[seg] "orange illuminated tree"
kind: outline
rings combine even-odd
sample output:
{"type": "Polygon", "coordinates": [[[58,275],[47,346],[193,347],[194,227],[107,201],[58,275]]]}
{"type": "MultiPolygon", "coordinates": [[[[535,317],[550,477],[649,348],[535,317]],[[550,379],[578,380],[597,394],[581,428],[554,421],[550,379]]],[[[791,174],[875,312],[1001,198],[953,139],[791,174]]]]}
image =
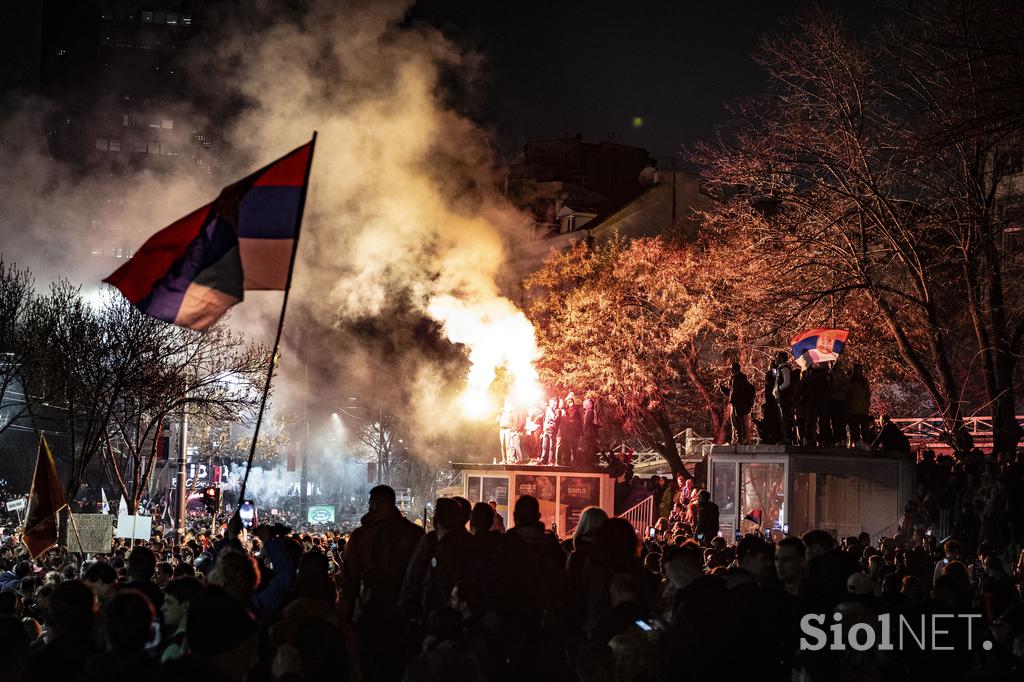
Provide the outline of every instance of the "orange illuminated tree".
{"type": "Polygon", "coordinates": [[[675,437],[684,427],[705,425],[718,443],[727,437],[726,399],[718,389],[728,363],[737,356],[737,330],[756,327],[736,303],[744,295],[735,288],[745,264],[728,242],[705,238],[692,243],[665,237],[628,241],[617,239],[593,248],[581,243],[567,251],[554,254],[525,284],[535,294],[529,313],[537,328],[543,356],[538,366],[546,384],[595,394],[627,433],[661,454],[676,472],[684,470],[675,437]]]}
{"type": "Polygon", "coordinates": [[[794,324],[842,323],[853,308],[880,321],[887,342],[930,397],[952,441],[965,415],[975,411],[991,413],[998,450],[1013,450],[1020,434],[1014,418],[1015,394],[1014,375],[1024,343],[1024,272],[1009,236],[1021,221],[1020,191],[1013,186],[1024,122],[1017,105],[1024,95],[1024,16],[993,1],[939,0],[895,12],[894,23],[868,38],[854,39],[839,19],[824,13],[810,14],[781,35],[767,39],[756,57],[770,78],[771,95],[732,107],[729,136],[697,148],[692,158],[702,167],[708,189],[720,198],[703,217],[711,228],[742,233],[773,260],[769,308],[787,312],[794,324]]]}

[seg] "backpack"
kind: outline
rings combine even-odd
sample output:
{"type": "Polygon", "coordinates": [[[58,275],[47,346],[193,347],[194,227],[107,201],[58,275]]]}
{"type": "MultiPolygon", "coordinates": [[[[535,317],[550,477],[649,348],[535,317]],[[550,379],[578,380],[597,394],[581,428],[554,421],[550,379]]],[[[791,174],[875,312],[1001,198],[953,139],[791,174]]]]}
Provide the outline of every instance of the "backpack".
{"type": "Polygon", "coordinates": [[[733,403],[739,411],[745,413],[750,411],[753,405],[755,397],[755,388],[744,375],[740,374],[734,383],[733,392],[733,403]]]}
{"type": "Polygon", "coordinates": [[[552,630],[560,628],[563,624],[567,590],[564,568],[565,556],[558,542],[553,535],[546,533],[546,541],[542,544],[532,544],[517,536],[506,534],[503,540],[502,557],[499,561],[503,570],[512,572],[507,575],[507,588],[502,595],[506,600],[504,606],[519,615],[533,614],[540,617],[539,625],[542,630],[552,630]],[[506,560],[513,557],[513,561],[506,560]]]}
{"type": "Polygon", "coordinates": [[[382,616],[395,608],[401,588],[404,572],[419,537],[401,527],[405,522],[404,518],[382,520],[374,530],[370,546],[370,561],[361,579],[360,592],[357,599],[355,620],[364,617],[374,618],[382,616]]]}

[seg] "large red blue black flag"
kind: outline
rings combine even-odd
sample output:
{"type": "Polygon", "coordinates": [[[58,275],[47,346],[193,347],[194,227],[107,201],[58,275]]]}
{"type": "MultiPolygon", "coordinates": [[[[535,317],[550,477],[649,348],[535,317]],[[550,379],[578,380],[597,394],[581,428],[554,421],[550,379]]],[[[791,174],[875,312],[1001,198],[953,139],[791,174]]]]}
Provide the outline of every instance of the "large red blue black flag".
{"type": "Polygon", "coordinates": [[[242,300],[246,290],[285,290],[287,286],[300,227],[302,206],[308,181],[313,141],[224,189],[214,201],[196,210],[150,237],[129,261],[104,280],[116,287],[138,308],[153,317],[197,330],[205,330],[221,318],[229,308],[242,300]]]}

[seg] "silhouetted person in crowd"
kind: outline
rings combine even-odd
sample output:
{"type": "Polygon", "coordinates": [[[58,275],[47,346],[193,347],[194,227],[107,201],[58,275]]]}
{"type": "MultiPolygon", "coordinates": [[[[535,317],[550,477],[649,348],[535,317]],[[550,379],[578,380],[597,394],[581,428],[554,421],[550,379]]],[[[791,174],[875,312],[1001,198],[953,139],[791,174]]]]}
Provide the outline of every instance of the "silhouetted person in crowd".
{"type": "Polygon", "coordinates": [[[799,426],[801,444],[812,447],[824,444],[829,440],[827,413],[828,391],[828,370],[823,364],[813,364],[804,371],[801,375],[797,390],[799,405],[798,409],[801,419],[799,426]]]}
{"type": "Polygon", "coordinates": [[[82,577],[82,581],[92,592],[102,606],[116,591],[117,571],[104,561],[96,561],[86,569],[82,577]]]}
{"type": "Polygon", "coordinates": [[[868,441],[867,430],[870,424],[870,418],[871,390],[870,385],[863,371],[863,366],[859,364],[854,364],[849,380],[849,390],[846,405],[846,412],[849,429],[851,447],[868,441]]]}
{"type": "Polygon", "coordinates": [[[187,615],[186,638],[189,655],[169,665],[168,669],[174,679],[186,679],[183,670],[193,674],[197,667],[212,679],[228,682],[248,682],[251,673],[261,664],[259,629],[257,624],[243,605],[226,591],[216,586],[209,586],[190,603],[187,615]]]}
{"type": "Polygon", "coordinates": [[[142,592],[132,589],[123,589],[111,598],[103,608],[102,627],[102,637],[105,651],[87,662],[82,680],[89,682],[103,682],[113,679],[129,680],[136,679],[157,682],[168,678],[157,662],[146,653],[147,644],[153,639],[156,613],[150,601],[142,592]]]}
{"type": "Polygon", "coordinates": [[[759,427],[759,432],[762,442],[769,443],[776,443],[783,437],[779,420],[779,410],[778,403],[775,397],[775,389],[778,372],[776,359],[772,359],[764,373],[763,382],[763,395],[762,418],[759,427]]]}
{"type": "Polygon", "coordinates": [[[186,634],[187,614],[190,603],[205,589],[203,583],[194,577],[180,577],[170,580],[165,589],[164,603],[161,609],[165,628],[161,661],[165,662],[178,659],[184,655],[184,642],[186,634]]]}
{"type": "Polygon", "coordinates": [[[390,486],[380,485],[370,491],[368,513],[362,517],[360,527],[353,532],[345,550],[342,577],[342,614],[345,619],[353,621],[360,636],[365,670],[369,679],[393,679],[404,668],[404,659],[395,647],[395,634],[403,632],[404,622],[397,608],[397,602],[405,573],[417,543],[424,533],[423,529],[404,518],[396,505],[395,492],[390,486]]]}
{"type": "Polygon", "coordinates": [[[565,399],[558,428],[558,434],[556,438],[556,464],[563,466],[569,466],[575,463],[577,456],[580,435],[582,430],[582,412],[576,405],[574,393],[570,392],[565,399]]]}
{"type": "Polygon", "coordinates": [[[47,633],[45,645],[33,656],[31,679],[38,682],[61,682],[78,679],[83,662],[100,651],[96,640],[95,601],[93,593],[82,582],[70,581],[57,586],[49,598],[46,611],[47,633]]]}
{"type": "Polygon", "coordinates": [[[134,589],[143,593],[149,600],[154,609],[159,610],[163,602],[163,593],[153,580],[156,566],[156,556],[152,549],[147,547],[137,546],[130,551],[128,558],[128,573],[129,581],[125,587],[129,589],[134,589]]]}
{"type": "Polygon", "coordinates": [[[31,657],[30,638],[20,618],[12,614],[2,614],[0,618],[0,680],[15,682],[21,682],[28,679],[31,663],[31,657]]]}
{"type": "Polygon", "coordinates": [[[778,406],[781,442],[788,444],[793,443],[793,421],[794,399],[796,394],[797,384],[793,370],[788,361],[789,354],[785,351],[780,351],[776,357],[776,379],[772,394],[778,406]]]}
{"type": "Polygon", "coordinates": [[[512,463],[512,436],[514,432],[514,411],[511,401],[506,400],[499,418],[499,440],[501,459],[502,463],[512,463]]]}
{"type": "Polygon", "coordinates": [[[803,536],[808,566],[808,592],[816,600],[818,608],[828,610],[842,601],[846,594],[847,578],[858,569],[857,560],[847,553],[838,550],[835,545],[835,539],[825,530],[811,530],[803,536]]]}
{"type": "MultiPolygon", "coordinates": [[[[457,501],[450,498],[440,498],[436,500],[433,524],[438,539],[434,554],[424,580],[421,613],[426,614],[447,604],[453,589],[460,580],[472,580],[479,584],[493,578],[494,566],[483,553],[478,551],[478,544],[466,529],[467,518],[457,501]]],[[[477,516],[485,514],[484,509],[491,509],[484,503],[477,516]]],[[[478,522],[489,522],[493,519],[478,519],[478,522]]],[[[467,519],[472,522],[472,514],[467,519]]]]}
{"type": "Polygon", "coordinates": [[[851,389],[850,378],[841,362],[837,360],[833,363],[829,372],[827,411],[830,438],[826,445],[843,447],[847,446],[847,405],[851,389]]]}
{"type": "Polygon", "coordinates": [[[658,651],[661,679],[715,680],[719,678],[721,664],[730,658],[737,625],[730,608],[722,608],[731,601],[723,578],[703,572],[703,551],[695,542],[687,541],[682,546],[668,546],[663,554],[662,569],[674,591],[671,621],[669,627],[660,638],[658,651]]]}
{"type": "Polygon", "coordinates": [[[712,539],[717,536],[720,526],[718,505],[711,501],[711,495],[708,490],[702,489],[697,493],[696,517],[694,525],[694,533],[699,543],[710,543],[712,539]]]}
{"type": "Polygon", "coordinates": [[[593,466],[598,448],[599,422],[595,403],[593,399],[588,398],[583,401],[582,431],[580,443],[580,459],[579,464],[583,466],[593,466]]]}
{"type": "Polygon", "coordinates": [[[885,451],[910,453],[911,449],[909,440],[899,427],[892,421],[888,415],[882,415],[880,419],[880,430],[871,445],[871,449],[885,451]]]}
{"type": "Polygon", "coordinates": [[[538,499],[525,495],[517,499],[513,513],[514,526],[505,533],[497,565],[497,582],[500,587],[496,609],[506,624],[509,639],[506,644],[508,650],[510,679],[558,679],[563,664],[563,634],[567,588],[564,568],[565,555],[556,536],[542,524],[538,499]]]}
{"type": "Polygon", "coordinates": [[[556,463],[556,447],[561,417],[561,412],[556,398],[550,398],[544,413],[542,427],[540,465],[551,465],[556,463]]]}
{"type": "Polygon", "coordinates": [[[752,409],[755,397],[755,389],[743,372],[739,363],[735,362],[731,364],[729,383],[720,385],[721,392],[728,396],[730,408],[730,423],[732,431],[732,443],[737,444],[747,443],[747,419],[752,409]]]}

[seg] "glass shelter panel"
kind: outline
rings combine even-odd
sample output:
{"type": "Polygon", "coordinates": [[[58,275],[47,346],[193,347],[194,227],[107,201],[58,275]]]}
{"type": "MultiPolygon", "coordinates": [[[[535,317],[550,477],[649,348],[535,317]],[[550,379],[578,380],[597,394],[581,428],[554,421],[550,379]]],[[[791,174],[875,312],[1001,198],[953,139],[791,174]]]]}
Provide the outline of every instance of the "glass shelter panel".
{"type": "Polygon", "coordinates": [[[740,477],[739,484],[740,497],[739,502],[739,531],[743,534],[777,528],[781,529],[785,491],[786,467],[785,463],[757,462],[741,462],[739,468],[740,477]]]}
{"type": "Polygon", "coordinates": [[[737,491],[736,472],[736,462],[716,462],[713,467],[712,498],[719,507],[720,516],[734,515],[736,511],[736,495],[737,491]]]}
{"type": "Polygon", "coordinates": [[[874,537],[880,534],[892,532],[892,527],[898,518],[898,483],[899,465],[895,462],[876,461],[822,460],[809,459],[797,459],[794,465],[793,488],[791,492],[791,525],[793,533],[801,533],[817,528],[826,530],[838,537],[855,535],[867,531],[874,537]]]}

